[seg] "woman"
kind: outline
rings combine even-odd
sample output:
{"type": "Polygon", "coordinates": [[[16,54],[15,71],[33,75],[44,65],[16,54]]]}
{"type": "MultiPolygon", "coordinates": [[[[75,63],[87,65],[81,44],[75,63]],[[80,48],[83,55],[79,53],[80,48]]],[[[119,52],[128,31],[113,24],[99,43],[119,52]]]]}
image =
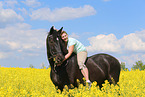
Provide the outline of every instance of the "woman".
{"type": "Polygon", "coordinates": [[[84,64],[86,60],[87,56],[87,52],[85,47],[82,43],[77,40],[73,38],[68,37],[68,34],[64,31],[62,31],[60,35],[63,41],[65,42],[66,46],[67,48],[68,46],[68,52],[65,56],[65,59],[62,61],[64,61],[70,57],[73,52],[77,54],[77,59],[79,67],[80,70],[81,68],[81,71],[86,80],[86,81],[90,87],[91,85],[91,81],[90,83],[89,77],[88,70],[85,64],[84,64]]]}

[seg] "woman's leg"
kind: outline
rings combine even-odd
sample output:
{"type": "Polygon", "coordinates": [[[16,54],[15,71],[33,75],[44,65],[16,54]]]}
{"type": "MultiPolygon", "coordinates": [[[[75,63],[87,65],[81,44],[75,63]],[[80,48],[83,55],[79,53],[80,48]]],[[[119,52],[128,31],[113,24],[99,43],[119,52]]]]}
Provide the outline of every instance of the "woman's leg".
{"type": "Polygon", "coordinates": [[[81,71],[86,80],[86,82],[90,82],[89,77],[88,69],[87,68],[85,64],[84,64],[86,60],[87,56],[87,52],[83,51],[85,52],[79,52],[77,55],[77,62],[78,60],[79,69],[81,69],[81,71]]]}
{"type": "Polygon", "coordinates": [[[88,75],[88,70],[89,69],[85,68],[82,70],[81,71],[87,82],[89,79],[89,75],[88,77],[89,73],[88,75]]]}

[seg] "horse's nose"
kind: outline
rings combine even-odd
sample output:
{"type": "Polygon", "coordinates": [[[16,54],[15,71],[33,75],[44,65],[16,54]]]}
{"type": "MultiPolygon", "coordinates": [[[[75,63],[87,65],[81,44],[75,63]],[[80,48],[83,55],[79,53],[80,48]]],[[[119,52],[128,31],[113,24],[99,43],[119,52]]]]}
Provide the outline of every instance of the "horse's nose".
{"type": "Polygon", "coordinates": [[[57,61],[60,62],[60,57],[57,57],[57,61]]]}
{"type": "Polygon", "coordinates": [[[58,54],[56,57],[56,62],[58,63],[62,63],[63,59],[64,61],[64,56],[62,54],[58,54]]]}
{"type": "Polygon", "coordinates": [[[62,60],[60,56],[56,57],[56,59],[57,63],[61,63],[62,60]]]}

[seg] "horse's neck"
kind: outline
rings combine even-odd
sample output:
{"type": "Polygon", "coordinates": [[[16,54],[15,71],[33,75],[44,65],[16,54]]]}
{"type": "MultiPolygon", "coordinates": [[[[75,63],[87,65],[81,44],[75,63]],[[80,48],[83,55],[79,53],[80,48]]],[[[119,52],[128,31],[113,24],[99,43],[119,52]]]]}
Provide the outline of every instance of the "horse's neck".
{"type": "Polygon", "coordinates": [[[67,49],[67,46],[68,42],[65,42],[65,46],[67,49]]]}
{"type": "Polygon", "coordinates": [[[64,53],[65,54],[69,53],[68,52],[67,47],[67,43],[63,43],[61,46],[62,50],[64,53]]]}

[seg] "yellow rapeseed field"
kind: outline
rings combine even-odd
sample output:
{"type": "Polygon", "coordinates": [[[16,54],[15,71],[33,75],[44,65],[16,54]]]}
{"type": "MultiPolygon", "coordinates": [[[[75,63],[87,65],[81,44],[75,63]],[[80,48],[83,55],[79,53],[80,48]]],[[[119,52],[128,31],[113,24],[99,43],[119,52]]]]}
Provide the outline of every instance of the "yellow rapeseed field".
{"type": "Polygon", "coordinates": [[[59,90],[57,92],[53,84],[50,79],[50,68],[48,69],[44,69],[24,68],[8,68],[0,67],[0,97],[120,97],[144,97],[145,95],[145,70],[143,71],[136,70],[126,71],[121,71],[120,80],[118,83],[118,85],[109,85],[107,80],[106,82],[105,80],[105,84],[102,85],[104,86],[100,91],[99,87],[94,86],[98,83],[94,82],[91,88],[89,89],[86,87],[82,85],[79,86],[79,88],[71,89],[72,90],[67,90],[67,86],[61,94],[59,90]]]}

